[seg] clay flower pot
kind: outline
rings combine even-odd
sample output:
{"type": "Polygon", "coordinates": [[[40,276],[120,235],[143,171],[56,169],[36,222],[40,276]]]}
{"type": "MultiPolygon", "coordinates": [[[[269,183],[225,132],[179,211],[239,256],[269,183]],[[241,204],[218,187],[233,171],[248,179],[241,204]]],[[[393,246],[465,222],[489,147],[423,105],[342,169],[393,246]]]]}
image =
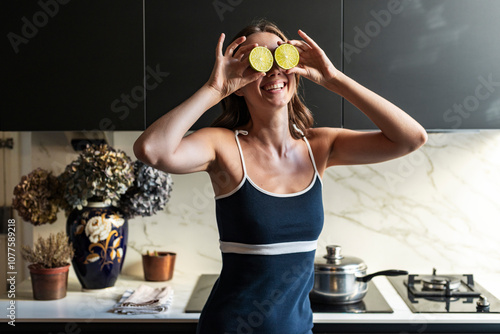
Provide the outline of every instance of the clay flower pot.
{"type": "Polygon", "coordinates": [[[32,284],[33,296],[35,300],[54,300],[66,297],[68,273],[70,265],[62,266],[64,267],[48,268],[44,268],[36,264],[32,264],[28,266],[30,271],[32,284]]]}
{"type": "Polygon", "coordinates": [[[176,253],[166,252],[155,252],[155,255],[146,254],[142,256],[144,275],[146,281],[166,281],[171,280],[173,276],[174,267],[175,263],[176,253]]]}

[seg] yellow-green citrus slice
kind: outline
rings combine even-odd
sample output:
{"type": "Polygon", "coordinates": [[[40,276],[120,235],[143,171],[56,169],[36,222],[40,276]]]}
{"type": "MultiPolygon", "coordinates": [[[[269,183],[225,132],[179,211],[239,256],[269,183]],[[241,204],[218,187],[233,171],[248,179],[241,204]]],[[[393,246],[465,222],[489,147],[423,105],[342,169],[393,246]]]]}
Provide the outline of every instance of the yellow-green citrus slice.
{"type": "Polygon", "coordinates": [[[251,67],[255,70],[259,72],[267,72],[272,68],[274,59],[270,50],[265,47],[258,46],[253,48],[249,55],[249,60],[251,67]]]}
{"type": "Polygon", "coordinates": [[[300,59],[298,50],[293,45],[289,44],[281,44],[275,51],[275,55],[276,63],[282,68],[286,70],[290,69],[298,65],[300,59]]]}

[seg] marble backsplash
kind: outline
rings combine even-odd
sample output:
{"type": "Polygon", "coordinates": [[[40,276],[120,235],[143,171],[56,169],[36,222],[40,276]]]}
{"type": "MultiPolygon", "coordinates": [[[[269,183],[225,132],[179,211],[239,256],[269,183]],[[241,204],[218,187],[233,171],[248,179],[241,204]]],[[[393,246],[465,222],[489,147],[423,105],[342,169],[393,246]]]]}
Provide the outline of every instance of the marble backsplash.
{"type": "MultiPolygon", "coordinates": [[[[344,254],[362,258],[368,264],[368,272],[390,268],[407,270],[417,273],[431,273],[434,266],[440,273],[500,273],[500,178],[497,174],[500,169],[500,131],[480,131],[430,134],[428,142],[423,148],[405,157],[380,164],[330,168],[324,175],[324,191],[325,225],[319,241],[317,256],[326,253],[325,246],[331,244],[342,245],[344,254]]],[[[219,272],[221,267],[213,194],[208,176],[202,172],[188,175],[173,175],[174,185],[171,199],[164,211],[152,217],[129,220],[129,243],[123,273],[142,277],[141,253],[153,249],[177,252],[176,271],[197,274],[219,272]]],[[[67,163],[77,157],[68,141],[72,134],[57,132],[36,132],[31,134],[31,168],[42,167],[59,174],[67,163]]],[[[134,159],[131,146],[140,132],[116,132],[109,134],[108,141],[115,147],[125,151],[134,159]]],[[[36,235],[65,229],[65,216],[60,212],[56,224],[38,227],[32,231],[36,235]]]]}

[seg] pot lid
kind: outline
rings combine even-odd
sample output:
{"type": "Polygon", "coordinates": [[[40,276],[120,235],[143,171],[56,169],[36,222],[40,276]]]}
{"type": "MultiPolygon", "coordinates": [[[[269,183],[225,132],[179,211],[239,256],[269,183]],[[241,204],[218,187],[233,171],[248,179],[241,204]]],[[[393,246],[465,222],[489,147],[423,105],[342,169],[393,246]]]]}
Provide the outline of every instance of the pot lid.
{"type": "Polygon", "coordinates": [[[327,251],[327,255],[326,255],[321,258],[317,258],[315,262],[315,269],[319,271],[337,272],[346,273],[357,273],[361,271],[365,271],[367,268],[366,264],[360,258],[347,256],[343,256],[341,253],[341,246],[335,245],[330,245],[326,247],[327,251]]]}

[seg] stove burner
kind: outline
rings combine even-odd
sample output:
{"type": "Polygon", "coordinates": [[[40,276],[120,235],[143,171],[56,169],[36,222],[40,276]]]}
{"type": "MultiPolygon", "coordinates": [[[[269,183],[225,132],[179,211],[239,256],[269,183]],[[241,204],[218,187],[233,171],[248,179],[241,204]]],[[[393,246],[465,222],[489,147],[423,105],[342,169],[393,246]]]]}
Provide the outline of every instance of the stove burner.
{"type": "Polygon", "coordinates": [[[460,287],[461,283],[461,276],[439,276],[435,275],[435,270],[433,276],[420,276],[423,285],[422,290],[434,290],[443,291],[447,289],[447,284],[449,284],[449,289],[455,291],[460,287]]]}
{"type": "Polygon", "coordinates": [[[433,276],[423,275],[409,275],[408,280],[405,284],[413,297],[433,298],[435,300],[444,297],[448,298],[453,297],[479,297],[481,293],[475,290],[474,285],[473,275],[467,275],[457,276],[453,275],[441,276],[436,276],[436,269],[433,269],[433,276]],[[462,278],[467,278],[465,283],[462,278]]]}
{"type": "Polygon", "coordinates": [[[405,277],[388,277],[389,280],[414,314],[415,313],[500,313],[500,300],[490,293],[479,284],[475,282],[472,274],[464,275],[436,275],[435,270],[433,275],[409,275],[405,277]],[[444,290],[429,290],[424,287],[424,280],[433,284],[437,283],[444,284],[444,290]],[[460,286],[456,289],[452,289],[454,286],[454,281],[460,282],[460,286]]]}

